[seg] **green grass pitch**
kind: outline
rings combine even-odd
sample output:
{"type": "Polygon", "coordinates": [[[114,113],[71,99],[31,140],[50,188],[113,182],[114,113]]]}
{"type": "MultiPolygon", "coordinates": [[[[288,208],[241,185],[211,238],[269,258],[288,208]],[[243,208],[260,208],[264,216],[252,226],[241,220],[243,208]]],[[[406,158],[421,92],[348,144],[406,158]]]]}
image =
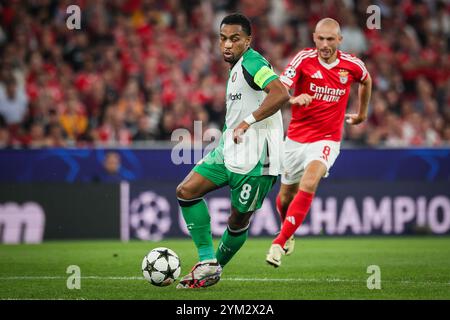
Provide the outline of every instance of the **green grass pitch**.
{"type": "Polygon", "coordinates": [[[48,242],[38,245],[0,245],[0,299],[163,299],[167,300],[248,299],[393,299],[450,299],[450,237],[349,237],[345,238],[297,238],[295,251],[292,256],[284,257],[282,266],[276,269],[266,264],[264,258],[271,239],[250,239],[225,269],[221,280],[217,285],[207,288],[191,290],[176,289],[174,285],[162,288],[153,286],[144,280],[140,269],[142,258],[150,249],[160,246],[169,247],[179,254],[182,265],[182,275],[188,272],[197,259],[192,240],[167,240],[159,242],[80,241],[48,242]],[[81,289],[69,290],[65,284],[69,276],[66,272],[68,265],[78,265],[81,269],[81,289]],[[366,269],[371,265],[378,265],[381,271],[381,289],[368,290],[366,281],[370,276],[366,269]]]}

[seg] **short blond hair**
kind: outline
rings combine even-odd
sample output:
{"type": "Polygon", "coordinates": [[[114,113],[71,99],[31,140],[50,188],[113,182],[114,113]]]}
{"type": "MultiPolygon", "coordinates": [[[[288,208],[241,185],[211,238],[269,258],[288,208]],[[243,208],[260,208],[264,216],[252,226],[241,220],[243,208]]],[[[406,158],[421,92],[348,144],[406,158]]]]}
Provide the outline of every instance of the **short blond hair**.
{"type": "Polygon", "coordinates": [[[341,31],[339,23],[334,19],[328,17],[323,19],[322,19],[317,23],[315,28],[315,32],[317,32],[317,29],[323,26],[328,26],[336,28],[338,36],[339,35],[341,35],[341,31]]]}

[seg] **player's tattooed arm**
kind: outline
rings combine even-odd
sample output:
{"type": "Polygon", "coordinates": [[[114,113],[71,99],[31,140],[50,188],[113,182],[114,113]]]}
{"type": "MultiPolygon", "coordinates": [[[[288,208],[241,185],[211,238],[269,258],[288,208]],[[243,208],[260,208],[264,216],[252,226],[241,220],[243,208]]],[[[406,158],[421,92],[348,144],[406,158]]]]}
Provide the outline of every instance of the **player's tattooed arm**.
{"type": "Polygon", "coordinates": [[[358,91],[359,109],[357,114],[346,114],[346,122],[353,125],[359,124],[367,119],[368,109],[372,88],[372,80],[369,74],[368,74],[365,80],[360,83],[359,86],[358,91]]]}
{"type": "Polygon", "coordinates": [[[252,115],[247,118],[243,121],[234,129],[233,134],[233,139],[235,143],[241,143],[241,137],[254,122],[260,121],[276,113],[287,101],[288,103],[290,97],[288,91],[278,78],[268,83],[264,90],[267,94],[267,95],[258,109],[253,112],[252,115]]]}

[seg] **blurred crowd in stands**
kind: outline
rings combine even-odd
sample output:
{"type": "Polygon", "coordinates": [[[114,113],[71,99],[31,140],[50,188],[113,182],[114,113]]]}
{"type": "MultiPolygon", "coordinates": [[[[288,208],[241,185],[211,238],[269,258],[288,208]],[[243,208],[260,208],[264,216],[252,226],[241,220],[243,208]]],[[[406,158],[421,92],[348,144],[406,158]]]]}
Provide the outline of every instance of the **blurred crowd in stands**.
{"type": "MultiPolygon", "coordinates": [[[[194,120],[202,121],[202,129],[222,128],[225,114],[225,87],[229,68],[220,55],[218,39],[219,23],[227,13],[239,11],[251,18],[253,29],[253,47],[266,57],[279,74],[292,57],[302,48],[314,46],[311,35],[316,22],[323,17],[332,17],[340,22],[344,39],[340,50],[355,54],[365,62],[374,82],[368,121],[358,126],[344,126],[344,145],[381,147],[448,146],[450,142],[450,5],[448,1],[418,0],[362,0],[299,1],[295,0],[163,0],[27,0],[5,0],[0,3],[0,148],[6,147],[129,146],[135,142],[169,140],[174,129],[183,128],[193,131],[194,120]],[[66,26],[67,7],[74,4],[81,8],[81,30],[71,30],[66,26]],[[366,12],[369,5],[377,5],[381,13],[381,29],[367,29],[366,22],[370,15],[366,12]]],[[[357,110],[357,86],[353,87],[348,111],[357,110]]],[[[287,107],[283,112],[286,129],[291,112],[287,107]]]]}

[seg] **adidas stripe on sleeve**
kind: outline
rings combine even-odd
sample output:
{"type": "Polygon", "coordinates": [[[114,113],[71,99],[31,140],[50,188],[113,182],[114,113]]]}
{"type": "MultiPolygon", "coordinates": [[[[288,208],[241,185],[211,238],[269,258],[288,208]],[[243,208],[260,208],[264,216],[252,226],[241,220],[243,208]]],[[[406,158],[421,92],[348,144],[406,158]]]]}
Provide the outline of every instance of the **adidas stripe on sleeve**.
{"type": "Polygon", "coordinates": [[[308,58],[317,56],[317,52],[316,49],[306,49],[300,51],[290,62],[280,77],[280,81],[290,88],[295,83],[296,83],[301,74],[301,66],[303,61],[308,58]]]}

